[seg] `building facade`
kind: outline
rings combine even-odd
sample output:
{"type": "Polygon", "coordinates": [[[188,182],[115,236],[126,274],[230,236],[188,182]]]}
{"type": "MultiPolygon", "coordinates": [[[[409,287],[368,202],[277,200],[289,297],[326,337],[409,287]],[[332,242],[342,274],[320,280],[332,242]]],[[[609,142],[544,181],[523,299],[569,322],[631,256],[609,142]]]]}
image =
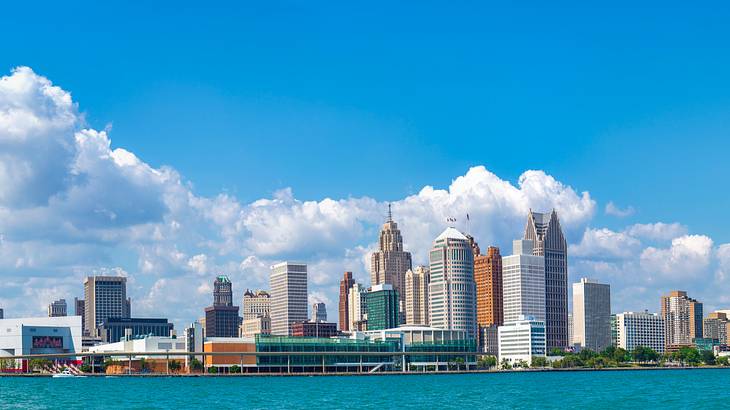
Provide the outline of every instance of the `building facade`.
{"type": "Polygon", "coordinates": [[[242,314],[243,320],[253,319],[265,316],[270,316],[271,302],[271,298],[269,293],[262,290],[252,291],[247,289],[244,294],[242,305],[242,314]]]}
{"type": "MultiPolygon", "coordinates": [[[[375,285],[388,284],[392,285],[402,299],[405,299],[405,275],[408,270],[412,268],[412,260],[410,252],[403,251],[403,239],[397,224],[393,221],[389,206],[388,218],[380,232],[378,250],[371,255],[371,285],[375,285]]],[[[400,312],[404,311],[404,300],[399,300],[399,307],[400,312]]]]}
{"type": "Polygon", "coordinates": [[[448,227],[436,238],[429,254],[430,267],[429,302],[429,313],[430,325],[435,328],[462,331],[475,340],[477,336],[476,305],[476,288],[473,269],[474,265],[473,252],[468,238],[452,227],[448,227]]]}
{"type": "Polygon", "coordinates": [[[418,266],[414,269],[410,269],[406,272],[405,281],[405,310],[406,318],[405,323],[411,325],[427,325],[429,322],[428,299],[428,291],[430,276],[428,267],[422,266],[418,266]]]}
{"type": "Polygon", "coordinates": [[[295,322],[302,322],[307,320],[308,307],[307,276],[307,265],[302,263],[282,262],[271,267],[270,285],[271,293],[271,326],[273,335],[290,336],[292,332],[291,325],[295,322]]]}
{"type": "Polygon", "coordinates": [[[628,351],[633,351],[636,347],[641,346],[650,348],[659,353],[665,353],[665,324],[663,318],[659,315],[655,313],[643,312],[626,312],[617,314],[616,313],[617,346],[628,351]]]}
{"type": "MultiPolygon", "coordinates": [[[[48,317],[5,319],[0,319],[0,359],[4,356],[11,356],[37,354],[81,353],[82,349],[82,341],[81,318],[77,316],[66,316],[64,317],[48,317]]],[[[27,361],[23,360],[22,363],[15,363],[23,368],[27,368],[27,361]]]]}
{"type": "Polygon", "coordinates": [[[367,325],[367,302],[366,298],[367,290],[362,284],[356,283],[350,287],[348,298],[348,327],[349,331],[361,331],[366,329],[367,325]]]}
{"type": "Polygon", "coordinates": [[[707,318],[704,319],[703,324],[703,337],[707,339],[714,339],[718,340],[718,343],[722,345],[728,345],[728,335],[730,335],[730,321],[726,313],[722,312],[714,312],[709,314],[707,318]]]}
{"type": "Polygon", "coordinates": [[[60,317],[67,316],[67,304],[65,299],[60,299],[53,302],[48,306],[48,317],[60,317]]]}
{"type": "Polygon", "coordinates": [[[545,280],[545,320],[548,349],[557,348],[565,348],[568,344],[567,314],[568,310],[568,267],[567,244],[555,209],[550,214],[542,213],[537,213],[530,210],[525,230],[524,239],[532,240],[534,245],[533,254],[544,258],[545,280]]]}
{"type": "Polygon", "coordinates": [[[500,326],[504,323],[502,279],[502,257],[497,247],[490,246],[487,251],[487,255],[479,255],[474,258],[474,275],[476,286],[477,314],[477,322],[480,327],[495,325],[500,326]]]}
{"type": "Polygon", "coordinates": [[[243,320],[240,330],[239,335],[241,337],[252,337],[259,334],[267,335],[271,335],[271,320],[269,316],[262,316],[243,320]]]}
{"type": "Polygon", "coordinates": [[[233,306],[233,300],[232,283],[228,277],[220,274],[214,281],[213,294],[213,305],[205,308],[205,337],[225,337],[234,338],[238,336],[240,323],[239,318],[239,306],[233,306]]]}
{"type": "Polygon", "coordinates": [[[126,289],[127,277],[101,276],[91,276],[84,279],[85,309],[85,329],[91,336],[98,336],[98,328],[105,319],[112,318],[129,318],[131,315],[131,301],[127,296],[126,289]]]}
{"type": "Polygon", "coordinates": [[[213,306],[233,306],[233,297],[232,284],[230,280],[227,276],[221,275],[216,278],[214,282],[214,286],[213,295],[214,299],[213,306]]]}
{"type": "Polygon", "coordinates": [[[296,322],[292,324],[292,336],[299,337],[312,337],[327,338],[335,336],[338,334],[336,323],[330,323],[322,321],[305,321],[303,322],[296,322]]]}
{"type": "Polygon", "coordinates": [[[88,336],[89,334],[85,326],[86,323],[85,318],[85,302],[83,299],[79,299],[75,297],[74,300],[74,311],[75,315],[81,317],[82,329],[82,336],[88,336]]]}
{"type": "Polygon", "coordinates": [[[327,317],[326,304],[322,302],[312,304],[312,315],[311,320],[317,322],[327,322],[327,317]]]}
{"type": "Polygon", "coordinates": [[[355,283],[352,272],[347,271],[343,273],[343,278],[340,282],[338,313],[339,313],[338,320],[338,326],[341,331],[350,331],[350,318],[349,295],[350,289],[355,283]]]}
{"type": "Polygon", "coordinates": [[[399,313],[399,298],[398,293],[391,284],[383,284],[372,286],[369,292],[365,293],[365,298],[367,309],[367,330],[379,330],[397,327],[400,323],[399,313]]]}
{"type": "Polygon", "coordinates": [[[514,240],[513,245],[513,254],[503,258],[503,301],[504,323],[516,321],[522,316],[530,316],[541,322],[545,322],[545,274],[544,257],[533,255],[532,250],[535,244],[530,240],[514,240]]]}
{"type": "Polygon", "coordinates": [[[532,317],[528,316],[521,316],[515,321],[506,322],[505,325],[498,327],[498,339],[499,347],[498,352],[499,363],[505,361],[513,366],[521,361],[531,365],[533,356],[546,356],[546,331],[544,322],[536,320],[532,317]]]}
{"type": "Polygon", "coordinates": [[[572,315],[573,327],[572,343],[599,353],[611,345],[611,317],[610,286],[593,281],[582,277],[579,283],[574,283],[572,287],[573,295],[573,311],[572,315]]]}
{"type": "Polygon", "coordinates": [[[173,329],[173,324],[168,322],[166,318],[107,318],[102,323],[99,328],[100,335],[104,343],[114,343],[118,342],[124,338],[126,330],[129,330],[131,336],[137,338],[143,336],[161,336],[166,337],[171,336],[173,329]]]}
{"type": "Polygon", "coordinates": [[[703,332],[703,304],[687,296],[686,291],[671,291],[668,296],[661,296],[661,313],[664,320],[665,330],[665,343],[666,349],[692,345],[694,338],[702,338],[703,332]]]}

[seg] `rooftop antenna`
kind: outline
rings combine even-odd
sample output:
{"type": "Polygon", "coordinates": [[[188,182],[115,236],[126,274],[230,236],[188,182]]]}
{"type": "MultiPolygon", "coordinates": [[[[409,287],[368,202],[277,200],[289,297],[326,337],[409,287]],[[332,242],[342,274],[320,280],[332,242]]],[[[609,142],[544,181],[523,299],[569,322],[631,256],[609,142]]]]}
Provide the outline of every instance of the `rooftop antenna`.
{"type": "Polygon", "coordinates": [[[391,203],[388,203],[388,222],[392,222],[392,216],[391,203]]]}

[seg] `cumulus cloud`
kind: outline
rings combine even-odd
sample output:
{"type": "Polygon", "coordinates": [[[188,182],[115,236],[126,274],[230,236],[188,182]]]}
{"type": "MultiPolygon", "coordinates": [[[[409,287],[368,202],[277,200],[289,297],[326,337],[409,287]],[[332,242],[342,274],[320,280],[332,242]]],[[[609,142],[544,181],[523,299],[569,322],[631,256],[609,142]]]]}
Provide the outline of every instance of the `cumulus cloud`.
{"type": "Polygon", "coordinates": [[[606,228],[594,229],[590,228],[585,231],[579,244],[569,246],[570,254],[579,257],[597,257],[603,259],[612,257],[619,258],[628,258],[634,255],[641,247],[641,242],[637,239],[624,232],[615,232],[606,228]]]}
{"type": "Polygon", "coordinates": [[[605,214],[614,216],[622,218],[630,216],[635,213],[635,209],[631,206],[629,206],[623,209],[620,208],[615,204],[611,201],[605,206],[605,214]]]}
{"type": "Polygon", "coordinates": [[[648,247],[641,253],[641,265],[643,269],[649,272],[656,272],[672,279],[690,279],[699,273],[703,272],[710,263],[713,241],[709,237],[702,235],[686,235],[673,239],[670,248],[660,248],[648,247]]]}
{"type": "Polygon", "coordinates": [[[687,232],[687,228],[679,223],[667,223],[657,222],[659,223],[641,224],[636,224],[631,226],[626,229],[626,232],[630,235],[637,237],[651,240],[664,241],[670,240],[686,234],[687,232]]]}

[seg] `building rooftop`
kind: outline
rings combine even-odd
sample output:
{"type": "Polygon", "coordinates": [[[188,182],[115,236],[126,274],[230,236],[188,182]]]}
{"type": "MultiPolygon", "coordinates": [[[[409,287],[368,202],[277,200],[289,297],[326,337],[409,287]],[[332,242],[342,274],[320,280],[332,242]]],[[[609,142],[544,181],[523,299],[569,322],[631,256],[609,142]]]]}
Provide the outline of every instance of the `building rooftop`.
{"type": "Polygon", "coordinates": [[[436,238],[436,242],[437,241],[445,239],[451,239],[468,240],[468,238],[463,234],[454,228],[452,227],[448,227],[436,238]]]}

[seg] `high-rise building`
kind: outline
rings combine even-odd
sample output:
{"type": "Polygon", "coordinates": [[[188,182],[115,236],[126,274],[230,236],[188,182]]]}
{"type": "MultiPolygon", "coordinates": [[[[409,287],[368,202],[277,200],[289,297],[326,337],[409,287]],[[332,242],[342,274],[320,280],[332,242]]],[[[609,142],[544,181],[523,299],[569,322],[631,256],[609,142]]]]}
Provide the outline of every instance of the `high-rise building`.
{"type": "Polygon", "coordinates": [[[406,272],[405,281],[405,293],[406,291],[405,304],[406,324],[417,325],[429,325],[428,299],[428,289],[430,276],[428,267],[422,266],[418,266],[414,269],[410,269],[406,272]]]}
{"type": "Polygon", "coordinates": [[[429,304],[429,317],[431,326],[441,329],[464,331],[471,338],[476,338],[477,334],[476,309],[476,293],[473,268],[473,252],[467,237],[452,227],[448,227],[435,240],[429,255],[430,265],[429,304]]]}
{"type": "Polygon", "coordinates": [[[76,296],[74,299],[74,311],[75,315],[81,317],[82,329],[82,336],[90,336],[86,328],[85,313],[85,301],[82,299],[78,299],[76,296]]]}
{"type": "Polygon", "coordinates": [[[544,257],[545,277],[545,318],[547,341],[547,348],[565,348],[568,344],[567,314],[568,310],[568,277],[567,244],[555,209],[550,214],[542,213],[537,213],[530,210],[525,230],[524,239],[533,240],[533,254],[544,257]]]}
{"type": "Polygon", "coordinates": [[[616,314],[617,346],[628,351],[633,351],[636,347],[641,346],[650,348],[659,353],[665,352],[665,329],[663,317],[655,313],[646,312],[627,312],[616,314]]]}
{"type": "Polygon", "coordinates": [[[314,322],[327,322],[327,317],[326,304],[322,302],[312,304],[312,316],[311,320],[314,322]]]}
{"type": "Polygon", "coordinates": [[[60,317],[67,316],[67,304],[65,299],[60,299],[53,302],[48,306],[48,317],[60,317]]]}
{"type": "Polygon", "coordinates": [[[371,285],[391,284],[398,293],[401,298],[399,305],[400,312],[404,312],[405,286],[405,273],[412,268],[412,261],[410,252],[403,251],[403,239],[397,225],[392,219],[392,215],[389,204],[388,218],[381,230],[379,240],[379,249],[371,255],[371,285]]]}
{"type": "Polygon", "coordinates": [[[348,295],[348,327],[349,331],[361,331],[366,330],[367,318],[367,303],[366,299],[367,289],[362,284],[356,283],[350,287],[348,295]]]}
{"type": "Polygon", "coordinates": [[[398,302],[399,300],[398,293],[391,284],[383,284],[381,285],[373,285],[370,290],[365,295],[367,310],[367,330],[381,330],[394,328],[400,325],[398,302]]]}
{"type": "Polygon", "coordinates": [[[703,337],[709,339],[717,339],[721,345],[728,345],[730,333],[730,321],[726,313],[722,312],[714,312],[709,314],[707,318],[704,319],[703,324],[703,337]]]}
{"type": "Polygon", "coordinates": [[[531,316],[520,315],[515,321],[506,322],[505,325],[498,327],[498,341],[499,345],[498,354],[500,363],[504,360],[513,365],[523,361],[530,365],[534,356],[546,356],[545,324],[531,316]]]}
{"type": "Polygon", "coordinates": [[[695,338],[702,338],[703,332],[703,305],[696,300],[688,297],[686,291],[671,291],[668,296],[661,296],[661,313],[664,320],[665,330],[665,344],[667,348],[673,347],[690,346],[695,338]]]}
{"type": "Polygon", "coordinates": [[[617,321],[616,314],[611,314],[611,334],[612,346],[617,347],[618,345],[618,338],[617,321]]]}
{"type": "Polygon", "coordinates": [[[534,246],[532,240],[514,240],[513,245],[513,254],[502,258],[503,299],[504,323],[518,320],[520,316],[529,316],[540,322],[545,322],[545,288],[544,257],[533,255],[532,250],[534,246]]]}
{"type": "Polygon", "coordinates": [[[131,315],[131,301],[127,298],[126,287],[127,278],[119,276],[91,276],[84,279],[84,287],[85,301],[84,305],[85,313],[84,317],[85,323],[84,329],[92,336],[98,336],[97,328],[101,325],[103,321],[109,318],[129,318],[131,315]]]}
{"type": "Polygon", "coordinates": [[[347,271],[343,274],[343,278],[340,282],[339,303],[338,310],[339,314],[338,319],[338,323],[340,331],[346,331],[350,330],[349,326],[350,322],[349,301],[349,295],[350,289],[355,283],[351,272],[347,271]]]}
{"type": "Polygon", "coordinates": [[[568,312],[568,338],[569,346],[573,346],[574,344],[574,324],[573,317],[572,313],[568,312]]]}
{"type": "Polygon", "coordinates": [[[271,295],[271,326],[273,335],[288,336],[292,335],[291,325],[295,322],[302,322],[307,320],[308,307],[307,274],[307,265],[302,263],[282,262],[271,267],[270,285],[271,295]]]}
{"type": "Polygon", "coordinates": [[[271,298],[269,293],[262,290],[252,291],[247,289],[244,294],[242,305],[242,316],[243,320],[247,320],[265,316],[270,316],[271,302],[271,298]]]}
{"type": "Polygon", "coordinates": [[[479,255],[474,258],[474,275],[476,286],[477,310],[477,322],[480,327],[494,325],[501,326],[503,323],[503,301],[502,278],[502,258],[497,247],[490,246],[487,251],[487,255],[479,255]]]}
{"type": "Polygon", "coordinates": [[[239,333],[239,306],[233,306],[233,299],[232,284],[229,278],[223,275],[219,275],[214,281],[213,296],[213,305],[205,308],[205,337],[237,337],[239,333]]]}
{"type": "Polygon", "coordinates": [[[1,307],[0,309],[0,319],[3,319],[4,317],[4,311],[1,307]]]}
{"type": "Polygon", "coordinates": [[[596,282],[582,277],[579,282],[573,284],[573,343],[599,353],[611,345],[611,318],[610,285],[596,282]]]}

